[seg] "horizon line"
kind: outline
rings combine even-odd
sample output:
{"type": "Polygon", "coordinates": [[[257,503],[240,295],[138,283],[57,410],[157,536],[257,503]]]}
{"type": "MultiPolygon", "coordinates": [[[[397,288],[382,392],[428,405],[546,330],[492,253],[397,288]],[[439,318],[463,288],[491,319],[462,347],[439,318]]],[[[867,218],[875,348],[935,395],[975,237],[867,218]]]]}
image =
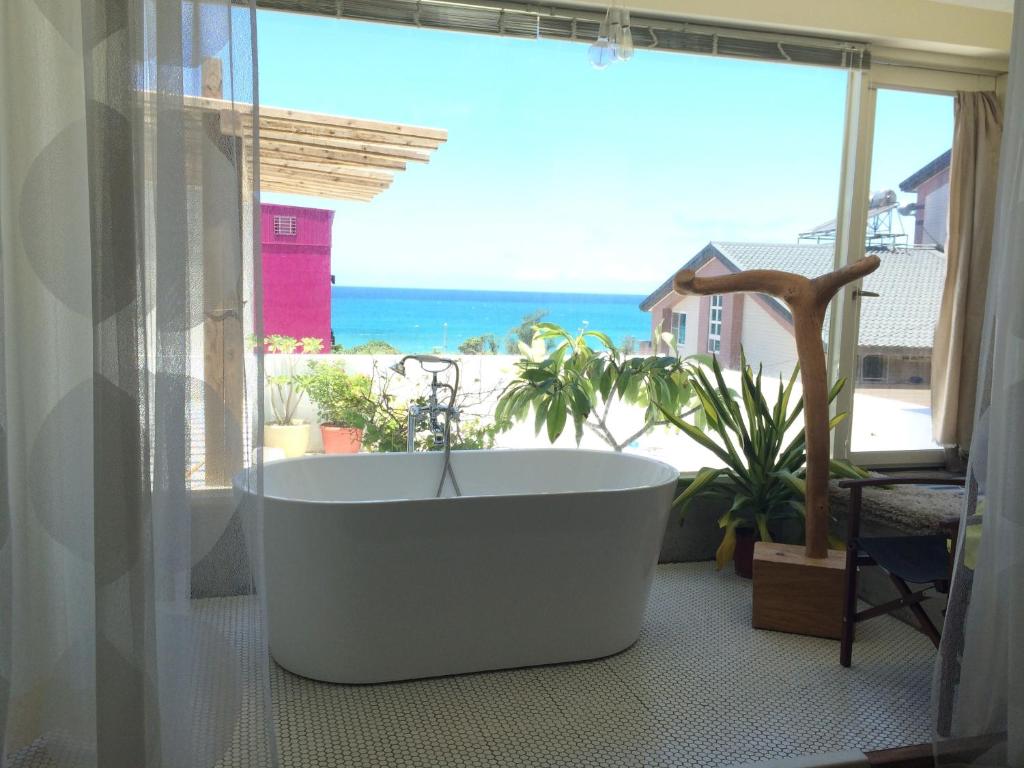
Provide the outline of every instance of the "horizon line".
{"type": "Polygon", "coordinates": [[[599,291],[567,291],[545,290],[497,289],[475,288],[452,288],[413,286],[350,285],[345,285],[332,283],[330,288],[359,288],[383,290],[437,291],[487,293],[504,294],[513,293],[594,296],[618,296],[639,297],[643,298],[646,294],[641,292],[635,293],[614,293],[599,291]]]}

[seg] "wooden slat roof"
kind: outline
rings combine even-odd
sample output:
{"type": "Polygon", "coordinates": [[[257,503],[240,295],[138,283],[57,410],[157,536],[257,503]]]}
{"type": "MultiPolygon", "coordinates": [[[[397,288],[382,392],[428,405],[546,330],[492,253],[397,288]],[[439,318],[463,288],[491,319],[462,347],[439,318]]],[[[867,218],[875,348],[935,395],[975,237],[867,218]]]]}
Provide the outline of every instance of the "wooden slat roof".
{"type": "MultiPolygon", "coordinates": [[[[447,130],[322,114],[265,106],[259,106],[260,165],[260,190],[348,200],[369,201],[391,186],[396,173],[405,170],[409,162],[427,163],[434,151],[447,140],[447,130]]],[[[222,133],[244,137],[246,151],[252,153],[252,106],[206,97],[186,97],[190,105],[220,113],[222,133]]]]}

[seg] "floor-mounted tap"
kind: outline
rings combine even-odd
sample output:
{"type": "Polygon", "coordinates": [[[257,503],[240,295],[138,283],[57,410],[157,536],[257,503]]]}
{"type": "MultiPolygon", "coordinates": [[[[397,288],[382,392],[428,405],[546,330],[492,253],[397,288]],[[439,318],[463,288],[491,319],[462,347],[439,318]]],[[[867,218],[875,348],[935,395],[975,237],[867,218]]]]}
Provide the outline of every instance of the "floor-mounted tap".
{"type": "Polygon", "coordinates": [[[427,423],[432,434],[434,448],[444,448],[444,462],[438,487],[435,496],[441,497],[444,487],[445,479],[449,478],[456,496],[462,496],[450,459],[452,422],[458,422],[459,412],[456,403],[460,378],[460,370],[455,360],[429,355],[407,355],[389,368],[402,376],[406,375],[405,363],[409,360],[416,360],[424,370],[432,374],[429,399],[427,407],[410,406],[407,427],[407,452],[415,451],[415,435],[421,423],[427,423]],[[454,384],[439,383],[437,374],[454,369],[454,384]],[[442,405],[438,396],[441,391],[448,391],[449,397],[447,405],[442,405]]]}
{"type": "Polygon", "coordinates": [[[426,372],[431,373],[430,395],[426,406],[413,405],[409,407],[407,426],[407,451],[411,452],[415,450],[415,435],[421,426],[427,426],[432,434],[433,447],[447,449],[450,445],[451,425],[459,421],[459,410],[455,404],[460,374],[458,364],[455,360],[429,355],[407,355],[389,368],[402,376],[406,375],[405,363],[409,360],[416,360],[426,372]],[[438,374],[454,368],[455,374],[455,386],[439,381],[438,374]],[[448,393],[447,404],[442,404],[441,393],[448,393]]]}

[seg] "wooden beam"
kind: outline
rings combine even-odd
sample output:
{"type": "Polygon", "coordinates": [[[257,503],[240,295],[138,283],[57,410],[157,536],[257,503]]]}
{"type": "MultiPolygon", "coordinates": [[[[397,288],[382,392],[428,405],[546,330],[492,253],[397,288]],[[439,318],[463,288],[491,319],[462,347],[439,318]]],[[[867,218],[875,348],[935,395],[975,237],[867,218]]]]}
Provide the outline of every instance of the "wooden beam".
{"type": "Polygon", "coordinates": [[[262,153],[261,162],[264,166],[274,166],[284,168],[302,169],[330,173],[339,177],[345,178],[384,182],[390,184],[394,176],[386,171],[363,168],[358,166],[345,164],[337,164],[305,158],[294,158],[280,155],[276,153],[262,153]]]}
{"type": "Polygon", "coordinates": [[[343,195],[365,196],[372,197],[382,193],[384,189],[353,185],[337,182],[332,182],[306,177],[268,175],[264,176],[261,173],[261,189],[268,191],[285,186],[310,190],[317,190],[320,195],[330,197],[343,195]]]}
{"type": "MultiPolygon", "coordinates": [[[[304,122],[331,127],[374,131],[430,140],[436,143],[445,142],[449,133],[443,129],[370,120],[261,105],[259,111],[261,122],[264,118],[284,120],[288,122],[304,122]]],[[[185,100],[187,104],[215,111],[226,110],[251,117],[252,113],[251,105],[206,97],[202,98],[186,96],[185,100]]]]}
{"type": "Polygon", "coordinates": [[[301,160],[316,160],[332,166],[344,166],[384,172],[390,174],[405,170],[407,166],[405,160],[384,156],[372,155],[340,149],[261,137],[261,154],[301,160]]]}
{"type": "Polygon", "coordinates": [[[308,122],[342,128],[363,129],[425,139],[438,143],[445,142],[449,136],[446,130],[427,127],[362,119],[274,107],[261,107],[260,117],[277,118],[298,122],[308,122]]]}
{"type": "Polygon", "coordinates": [[[431,150],[424,148],[382,143],[340,135],[307,131],[297,127],[269,126],[260,126],[260,136],[280,141],[299,142],[309,145],[325,147],[426,163],[430,158],[431,150]]]}
{"type": "Polygon", "coordinates": [[[335,186],[343,188],[363,189],[369,191],[382,191],[390,186],[390,182],[383,182],[372,180],[347,178],[328,172],[304,170],[295,170],[264,164],[261,168],[261,175],[268,179],[307,181],[315,182],[328,186],[335,186]]]}
{"type": "MultiPolygon", "coordinates": [[[[309,122],[292,121],[260,115],[260,130],[285,130],[297,134],[311,136],[320,135],[386,145],[421,148],[432,151],[438,148],[441,143],[433,139],[390,132],[336,126],[309,122]]],[[[251,124],[251,118],[243,117],[243,125],[247,127],[251,124]]]]}
{"type": "Polygon", "coordinates": [[[377,177],[371,177],[355,175],[348,175],[344,169],[337,169],[331,166],[319,164],[314,162],[299,161],[272,157],[262,159],[261,166],[279,174],[285,173],[299,175],[306,174],[331,179],[348,180],[354,183],[377,187],[388,187],[392,181],[391,176],[377,177]]]}

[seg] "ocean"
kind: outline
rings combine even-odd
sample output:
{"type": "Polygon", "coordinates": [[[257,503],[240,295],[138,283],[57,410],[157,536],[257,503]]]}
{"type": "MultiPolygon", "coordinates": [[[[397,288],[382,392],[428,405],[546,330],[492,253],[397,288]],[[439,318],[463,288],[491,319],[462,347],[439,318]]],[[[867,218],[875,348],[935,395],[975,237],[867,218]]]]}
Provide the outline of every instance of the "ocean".
{"type": "Polygon", "coordinates": [[[644,296],[595,294],[355,287],[332,286],[332,327],[336,343],[349,348],[373,340],[386,341],[403,353],[457,352],[459,344],[471,337],[492,333],[499,342],[499,352],[504,352],[504,340],[526,315],[542,309],[548,313],[544,320],[562,325],[573,333],[584,327],[606,333],[619,345],[627,335],[642,341],[650,338],[650,316],[638,308],[644,296]]]}

